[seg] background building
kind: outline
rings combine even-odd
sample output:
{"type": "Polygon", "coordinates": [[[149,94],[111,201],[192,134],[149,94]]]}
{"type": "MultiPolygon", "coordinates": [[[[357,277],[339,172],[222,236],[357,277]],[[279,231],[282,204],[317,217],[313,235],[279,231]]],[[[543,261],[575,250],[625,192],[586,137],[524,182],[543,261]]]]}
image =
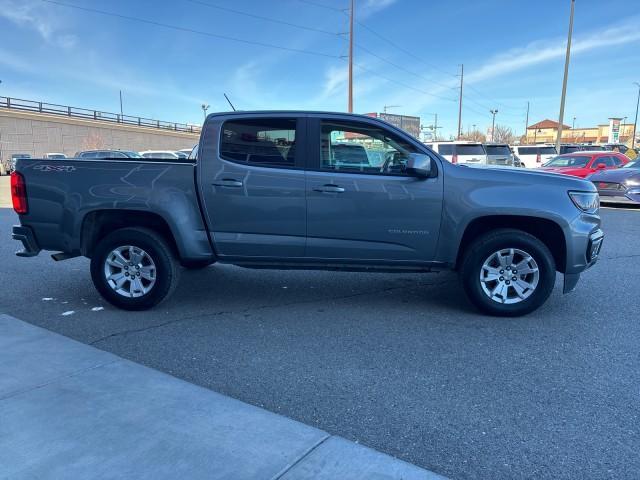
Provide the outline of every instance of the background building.
{"type": "MultiPolygon", "coordinates": [[[[569,126],[563,125],[562,137],[561,139],[562,143],[607,143],[609,138],[609,123],[597,125],[593,127],[575,128],[573,129],[569,126]]],[[[527,128],[526,143],[555,143],[558,129],[558,122],[546,119],[542,121],[532,125],[527,128]]],[[[634,125],[629,123],[620,124],[619,141],[630,146],[633,133],[634,125]]]]}

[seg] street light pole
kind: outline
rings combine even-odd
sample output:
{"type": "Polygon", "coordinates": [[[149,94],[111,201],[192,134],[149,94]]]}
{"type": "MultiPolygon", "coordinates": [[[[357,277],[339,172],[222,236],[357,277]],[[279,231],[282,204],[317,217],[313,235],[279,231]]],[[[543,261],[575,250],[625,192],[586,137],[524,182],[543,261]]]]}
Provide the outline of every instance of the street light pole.
{"type": "Polygon", "coordinates": [[[525,143],[527,139],[527,134],[529,115],[529,111],[530,103],[531,102],[527,101],[527,106],[525,124],[525,131],[524,133],[525,143]]]}
{"type": "Polygon", "coordinates": [[[462,127],[462,112],[463,90],[464,64],[461,64],[460,77],[459,103],[458,120],[458,124],[457,139],[460,139],[462,127]]]}
{"type": "Polygon", "coordinates": [[[491,113],[493,117],[492,120],[491,139],[492,142],[495,142],[495,117],[498,112],[498,110],[496,109],[494,110],[490,110],[490,114],[491,113]]]}
{"type": "Polygon", "coordinates": [[[354,21],[354,0],[351,0],[350,5],[350,17],[349,21],[350,25],[349,32],[349,45],[348,68],[348,112],[351,113],[353,112],[353,41],[354,33],[353,29],[354,21]]]}
{"type": "Polygon", "coordinates": [[[207,113],[206,113],[210,106],[211,105],[206,104],[202,104],[201,107],[202,108],[205,120],[206,120],[207,113]]]}
{"type": "Polygon", "coordinates": [[[632,144],[632,148],[635,148],[635,144],[636,132],[638,116],[638,107],[640,104],[640,83],[636,82],[633,83],[638,86],[638,96],[637,101],[635,118],[633,131],[632,144]]]}
{"type": "Polygon", "coordinates": [[[571,0],[571,4],[569,26],[567,45],[566,51],[565,64],[562,89],[558,127],[557,132],[556,145],[556,149],[559,153],[560,149],[564,112],[566,95],[566,91],[570,58],[573,24],[575,0],[571,0]]]}

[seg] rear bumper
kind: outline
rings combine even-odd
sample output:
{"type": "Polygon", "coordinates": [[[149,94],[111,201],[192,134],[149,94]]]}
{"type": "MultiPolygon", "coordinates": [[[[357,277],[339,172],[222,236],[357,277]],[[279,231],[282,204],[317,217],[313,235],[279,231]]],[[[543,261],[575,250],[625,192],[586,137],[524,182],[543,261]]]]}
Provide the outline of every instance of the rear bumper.
{"type": "Polygon", "coordinates": [[[16,252],[16,255],[22,257],[30,257],[38,255],[42,249],[38,245],[32,230],[30,227],[17,225],[12,228],[12,239],[22,242],[23,249],[16,252]]]}

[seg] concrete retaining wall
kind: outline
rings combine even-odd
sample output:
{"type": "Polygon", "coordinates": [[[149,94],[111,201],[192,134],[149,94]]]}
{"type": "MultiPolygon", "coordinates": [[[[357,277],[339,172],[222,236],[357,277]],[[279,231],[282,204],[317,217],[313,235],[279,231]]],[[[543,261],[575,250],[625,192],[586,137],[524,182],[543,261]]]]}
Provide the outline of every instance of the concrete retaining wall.
{"type": "Polygon", "coordinates": [[[80,150],[101,149],[117,149],[138,151],[147,150],[176,150],[194,147],[200,135],[189,133],[119,124],[85,119],[69,118],[62,116],[0,109],[0,159],[6,161],[15,153],[26,153],[36,157],[41,157],[47,153],[63,153],[70,157],[80,150]]]}

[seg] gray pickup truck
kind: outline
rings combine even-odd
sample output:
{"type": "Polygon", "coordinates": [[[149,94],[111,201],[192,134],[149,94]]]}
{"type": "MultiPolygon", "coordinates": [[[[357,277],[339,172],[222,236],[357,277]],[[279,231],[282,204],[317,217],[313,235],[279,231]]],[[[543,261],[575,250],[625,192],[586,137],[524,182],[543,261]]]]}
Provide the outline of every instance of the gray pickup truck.
{"type": "Polygon", "coordinates": [[[405,132],[376,118],[340,113],[271,111],[219,113],[208,115],[198,145],[186,161],[151,159],[19,159],[12,181],[12,197],[21,225],[13,227],[13,237],[24,245],[17,255],[27,257],[48,249],[56,261],[82,255],[91,259],[90,270],[96,289],[112,304],[128,310],[150,309],[170,294],[177,282],[181,267],[200,268],[216,262],[254,268],[403,272],[424,272],[446,269],[457,269],[468,298],[485,314],[513,316],[529,313],[544,303],[554,287],[557,271],[564,273],[564,292],[573,290],[582,272],[596,262],[602,243],[597,189],[590,182],[562,175],[512,169],[476,168],[451,164],[405,132]]]}

